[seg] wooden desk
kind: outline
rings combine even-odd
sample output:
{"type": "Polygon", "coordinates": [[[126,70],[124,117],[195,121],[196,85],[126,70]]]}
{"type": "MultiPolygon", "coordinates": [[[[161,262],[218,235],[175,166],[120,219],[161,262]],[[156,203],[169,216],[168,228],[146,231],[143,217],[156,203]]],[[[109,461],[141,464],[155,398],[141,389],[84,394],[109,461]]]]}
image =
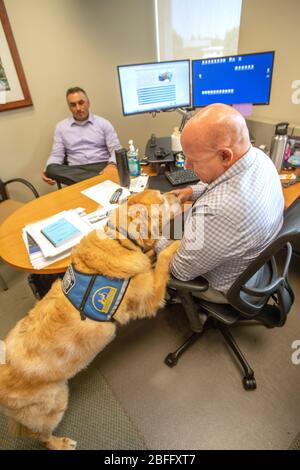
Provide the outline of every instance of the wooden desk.
{"type": "Polygon", "coordinates": [[[116,168],[110,168],[103,171],[103,174],[95,177],[50,193],[32,201],[19,208],[9,217],[4,222],[0,227],[0,255],[3,260],[10,265],[20,270],[44,274],[50,274],[64,272],[70,261],[70,257],[68,257],[40,270],[35,270],[30,263],[27,251],[22,238],[22,228],[26,225],[51,216],[61,211],[81,207],[85,208],[87,213],[89,213],[97,209],[100,205],[83,195],[81,191],[89,187],[109,179],[115,182],[119,182],[118,174],[116,168]]]}
{"type": "MultiPolygon", "coordinates": [[[[44,274],[51,274],[64,272],[70,261],[70,256],[49,266],[41,270],[35,270],[31,265],[22,237],[22,228],[26,225],[51,216],[61,211],[79,207],[85,207],[87,214],[97,209],[100,206],[95,202],[80,193],[82,190],[106,180],[109,179],[115,182],[119,182],[117,171],[114,167],[104,171],[103,174],[76,184],[48,194],[32,201],[26,204],[17,210],[9,217],[5,221],[0,228],[0,255],[3,260],[10,265],[20,270],[44,274]]],[[[284,190],[285,204],[287,208],[300,194],[300,182],[284,190]]],[[[150,167],[143,167],[143,172],[152,175],[156,175],[150,167]]]]}

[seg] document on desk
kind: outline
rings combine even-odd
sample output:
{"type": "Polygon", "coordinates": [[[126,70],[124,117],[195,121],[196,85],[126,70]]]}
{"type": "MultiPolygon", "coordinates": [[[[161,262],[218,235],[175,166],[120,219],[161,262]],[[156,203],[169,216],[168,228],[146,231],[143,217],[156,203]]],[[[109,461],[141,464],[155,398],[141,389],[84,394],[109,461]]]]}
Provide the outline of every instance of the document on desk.
{"type": "Polygon", "coordinates": [[[82,237],[91,231],[91,227],[85,222],[75,210],[70,210],[66,211],[63,211],[51,217],[26,226],[25,231],[29,234],[39,247],[42,253],[45,258],[51,258],[70,251],[70,249],[78,243],[82,237]],[[77,237],[67,241],[61,245],[56,247],[43,235],[42,230],[50,224],[55,223],[61,219],[62,217],[71,224],[78,230],[78,235],[77,237]]]}
{"type": "Polygon", "coordinates": [[[129,189],[130,193],[138,193],[144,191],[144,190],[147,186],[148,181],[149,177],[148,175],[141,175],[131,180],[129,189]]]}
{"type": "Polygon", "coordinates": [[[103,227],[107,222],[108,218],[110,214],[118,205],[116,204],[111,204],[107,206],[97,210],[93,212],[83,216],[82,218],[91,228],[92,229],[98,229],[103,227]]]}
{"type": "MultiPolygon", "coordinates": [[[[91,199],[105,207],[110,206],[110,199],[113,194],[117,189],[122,187],[121,186],[109,180],[104,181],[80,192],[87,197],[91,199]]],[[[126,188],[122,188],[123,190],[122,194],[119,201],[126,199],[130,195],[130,191],[126,188]]],[[[118,207],[115,204],[114,207],[118,207]]]]}
{"type": "Polygon", "coordinates": [[[70,254],[70,250],[60,255],[55,256],[51,258],[45,258],[41,250],[37,244],[27,232],[25,227],[22,232],[22,237],[27,250],[30,261],[33,267],[37,270],[42,269],[64,258],[70,254]]]}

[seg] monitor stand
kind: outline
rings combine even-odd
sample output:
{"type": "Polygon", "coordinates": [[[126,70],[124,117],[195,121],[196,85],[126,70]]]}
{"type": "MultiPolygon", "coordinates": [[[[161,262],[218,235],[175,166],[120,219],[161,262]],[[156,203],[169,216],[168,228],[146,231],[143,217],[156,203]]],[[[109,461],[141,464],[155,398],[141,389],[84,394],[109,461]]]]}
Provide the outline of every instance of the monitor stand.
{"type": "Polygon", "coordinates": [[[171,149],[171,137],[155,137],[153,134],[152,137],[148,140],[145,151],[145,155],[148,161],[151,165],[156,173],[159,174],[164,173],[165,171],[170,169],[170,165],[174,162],[174,155],[171,149]]]}
{"type": "Polygon", "coordinates": [[[176,111],[183,116],[182,117],[181,123],[179,129],[179,130],[181,133],[183,129],[188,120],[192,117],[192,111],[195,109],[186,110],[188,109],[181,108],[177,108],[176,111]]]}

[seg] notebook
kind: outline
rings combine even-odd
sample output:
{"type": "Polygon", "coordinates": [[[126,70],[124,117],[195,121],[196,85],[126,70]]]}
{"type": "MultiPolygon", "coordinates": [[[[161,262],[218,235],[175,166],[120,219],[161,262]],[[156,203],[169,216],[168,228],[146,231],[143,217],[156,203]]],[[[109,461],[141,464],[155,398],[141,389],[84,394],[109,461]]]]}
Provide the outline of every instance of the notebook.
{"type": "Polygon", "coordinates": [[[58,247],[71,240],[81,235],[81,231],[65,218],[60,218],[60,219],[46,226],[41,229],[41,233],[49,240],[54,247],[58,247]]]}

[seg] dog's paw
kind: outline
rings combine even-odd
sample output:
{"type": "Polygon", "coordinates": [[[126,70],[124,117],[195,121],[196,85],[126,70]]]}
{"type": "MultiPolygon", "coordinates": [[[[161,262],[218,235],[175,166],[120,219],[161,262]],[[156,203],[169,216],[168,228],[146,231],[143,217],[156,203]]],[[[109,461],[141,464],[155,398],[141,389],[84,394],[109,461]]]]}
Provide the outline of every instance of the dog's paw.
{"type": "Polygon", "coordinates": [[[75,450],[77,446],[77,442],[69,438],[63,438],[64,443],[63,444],[63,450],[75,450]]]}
{"type": "Polygon", "coordinates": [[[46,447],[51,450],[75,450],[77,445],[77,442],[69,438],[65,437],[61,437],[51,436],[47,442],[46,447]]]}

